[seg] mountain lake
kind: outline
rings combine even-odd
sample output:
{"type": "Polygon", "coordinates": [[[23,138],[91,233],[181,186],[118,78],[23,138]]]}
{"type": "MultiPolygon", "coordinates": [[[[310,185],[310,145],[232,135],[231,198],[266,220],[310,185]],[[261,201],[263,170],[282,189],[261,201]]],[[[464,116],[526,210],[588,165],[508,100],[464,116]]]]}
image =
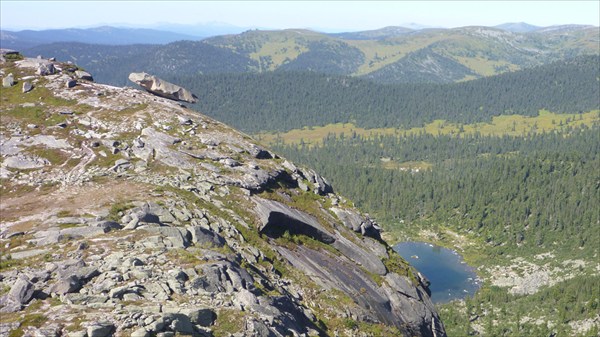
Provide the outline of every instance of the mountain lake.
{"type": "Polygon", "coordinates": [[[397,244],[392,248],[412,265],[431,282],[430,288],[432,301],[435,303],[446,303],[458,299],[463,299],[468,296],[472,296],[480,287],[480,282],[473,268],[467,265],[459,254],[452,250],[423,242],[402,242],[397,244]]]}

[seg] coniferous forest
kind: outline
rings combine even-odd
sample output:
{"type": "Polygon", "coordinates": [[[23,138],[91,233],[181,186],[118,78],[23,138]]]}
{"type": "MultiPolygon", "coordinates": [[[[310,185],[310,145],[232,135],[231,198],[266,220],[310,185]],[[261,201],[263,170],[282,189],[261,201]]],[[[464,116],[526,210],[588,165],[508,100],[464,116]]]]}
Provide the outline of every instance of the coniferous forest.
{"type": "Polygon", "coordinates": [[[597,325],[593,324],[600,306],[600,280],[595,269],[600,247],[600,157],[600,115],[584,122],[580,113],[599,110],[599,57],[590,56],[462,83],[451,84],[385,85],[354,78],[311,73],[275,72],[259,74],[224,74],[174,78],[202,96],[197,109],[247,132],[283,131],[350,121],[362,128],[397,128],[397,133],[364,136],[353,132],[326,135],[321,143],[286,142],[284,135],[272,148],[285,157],[313,168],[324,175],[338,191],[377,219],[393,238],[424,240],[423,232],[435,232],[434,242],[456,248],[454,235],[469,243],[459,248],[469,262],[474,265],[485,282],[478,294],[464,302],[441,305],[440,310],[450,336],[482,335],[489,336],[597,336],[597,325]],[[541,109],[575,115],[574,119],[583,122],[567,125],[552,121],[551,131],[531,130],[520,135],[483,135],[476,133],[439,134],[402,132],[411,127],[419,127],[438,119],[465,126],[490,121],[494,116],[509,115],[537,116],[541,109]],[[499,287],[492,281],[512,269],[524,280],[542,270],[554,270],[541,285],[530,293],[511,292],[510,287],[499,287]],[[535,264],[537,269],[526,269],[520,261],[535,264]],[[497,266],[507,267],[501,273],[497,266]]]}
{"type": "Polygon", "coordinates": [[[451,122],[466,123],[485,122],[496,116],[507,114],[535,116],[541,108],[560,113],[576,113],[590,111],[598,106],[598,80],[600,73],[598,56],[585,56],[548,65],[456,84],[378,84],[362,79],[305,72],[271,72],[259,74],[238,73],[197,76],[172,76],[169,80],[187,87],[202,98],[192,107],[201,112],[249,133],[257,133],[261,131],[284,131],[306,127],[353,121],[358,126],[369,128],[393,127],[398,128],[419,127],[436,119],[443,119],[451,122]]]}
{"type": "Polygon", "coordinates": [[[483,331],[485,336],[595,336],[598,332],[595,327],[576,333],[569,324],[584,319],[594,319],[599,309],[600,278],[593,272],[600,245],[599,222],[600,190],[600,125],[591,126],[523,137],[435,136],[424,134],[403,137],[383,136],[367,139],[356,136],[326,137],[322,146],[278,144],[275,149],[290,159],[312,166],[328,178],[341,194],[348,196],[359,208],[368,211],[383,223],[386,229],[393,232],[416,233],[421,230],[443,233],[447,230],[464,235],[474,245],[466,250],[466,256],[487,278],[490,266],[508,264],[516,258],[530,259],[551,252],[553,257],[551,265],[560,268],[565,267],[560,261],[593,261],[587,269],[580,267],[577,272],[560,276],[566,279],[550,287],[544,287],[532,295],[514,294],[487,282],[475,296],[466,300],[463,307],[454,303],[440,306],[440,310],[450,336],[463,336],[479,334],[483,331]]]}
{"type": "Polygon", "coordinates": [[[408,224],[439,223],[470,233],[490,245],[490,252],[501,255],[516,250],[541,253],[551,247],[568,255],[585,246],[600,247],[598,225],[600,146],[598,139],[598,125],[560,133],[532,134],[527,137],[496,137],[468,136],[460,138],[449,136],[416,135],[404,137],[382,136],[366,139],[359,137],[326,137],[322,146],[296,145],[279,145],[274,148],[291,159],[311,166],[323,173],[342,194],[347,196],[360,207],[376,214],[378,219],[391,224],[401,221],[408,224]],[[415,167],[403,169],[402,163],[423,163],[415,167]]]}

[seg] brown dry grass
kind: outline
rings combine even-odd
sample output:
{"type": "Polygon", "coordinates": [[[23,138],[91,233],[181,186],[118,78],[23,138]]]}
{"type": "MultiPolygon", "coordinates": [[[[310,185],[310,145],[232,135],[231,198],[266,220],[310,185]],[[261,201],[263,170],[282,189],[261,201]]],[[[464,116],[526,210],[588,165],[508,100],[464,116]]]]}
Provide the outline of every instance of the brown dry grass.
{"type": "Polygon", "coordinates": [[[152,190],[146,185],[124,180],[113,180],[97,184],[93,183],[82,186],[57,187],[48,191],[40,191],[32,190],[14,195],[10,193],[3,193],[0,204],[0,222],[3,227],[13,227],[21,231],[30,229],[34,225],[60,212],[76,215],[94,214],[103,209],[109,209],[112,204],[126,200],[149,200],[147,192],[152,190]]]}

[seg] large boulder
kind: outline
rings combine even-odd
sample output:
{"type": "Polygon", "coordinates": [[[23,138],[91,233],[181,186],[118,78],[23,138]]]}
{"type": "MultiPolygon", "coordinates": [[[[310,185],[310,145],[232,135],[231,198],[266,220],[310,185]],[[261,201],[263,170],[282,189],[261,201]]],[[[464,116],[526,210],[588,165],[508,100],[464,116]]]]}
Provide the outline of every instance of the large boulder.
{"type": "Polygon", "coordinates": [[[190,103],[197,103],[197,97],[188,90],[149,74],[143,72],[141,73],[131,73],[129,76],[129,80],[139,85],[149,92],[162,97],[178,101],[182,101],[190,103]]]}
{"type": "Polygon", "coordinates": [[[90,81],[93,81],[93,76],[89,73],[81,70],[77,70],[76,72],[75,70],[75,76],[79,79],[90,81]]]}
{"type": "Polygon", "coordinates": [[[23,82],[22,89],[22,93],[26,93],[32,90],[33,89],[33,85],[29,82],[23,82]]]}
{"type": "Polygon", "coordinates": [[[3,87],[8,88],[13,86],[15,82],[14,79],[14,77],[12,73],[11,73],[4,77],[2,83],[3,87]]]}
{"type": "Polygon", "coordinates": [[[32,283],[25,277],[19,277],[13,285],[9,291],[8,296],[12,298],[16,302],[22,304],[26,304],[33,296],[34,288],[32,283]]]}

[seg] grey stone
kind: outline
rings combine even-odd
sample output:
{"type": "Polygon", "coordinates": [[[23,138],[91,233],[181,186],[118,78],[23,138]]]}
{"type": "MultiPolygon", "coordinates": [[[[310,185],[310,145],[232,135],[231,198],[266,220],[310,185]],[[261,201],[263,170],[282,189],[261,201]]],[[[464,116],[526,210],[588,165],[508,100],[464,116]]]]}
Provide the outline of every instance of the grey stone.
{"type": "Polygon", "coordinates": [[[113,324],[111,323],[97,323],[93,325],[92,325],[87,328],[87,333],[88,337],[107,337],[111,336],[115,328],[113,324]]]}
{"type": "Polygon", "coordinates": [[[188,90],[174,84],[165,81],[155,76],[143,72],[141,73],[131,73],[129,76],[129,80],[141,86],[149,92],[162,97],[178,101],[182,101],[190,103],[197,103],[197,97],[188,90]]]}
{"type": "Polygon", "coordinates": [[[32,157],[19,154],[20,155],[14,156],[5,157],[3,165],[9,168],[22,169],[34,169],[43,167],[51,163],[46,159],[38,157],[32,157]]]}
{"type": "Polygon", "coordinates": [[[91,74],[87,72],[81,70],[77,70],[76,72],[75,70],[75,76],[80,79],[89,81],[93,81],[93,78],[91,74]]]}
{"type": "Polygon", "coordinates": [[[7,296],[12,299],[17,303],[22,304],[26,304],[33,296],[34,290],[34,286],[27,278],[23,277],[19,277],[12,286],[7,296]]]}
{"type": "Polygon", "coordinates": [[[30,250],[16,252],[12,252],[10,256],[11,256],[11,258],[15,260],[27,258],[38,255],[44,254],[48,252],[48,250],[46,249],[34,249],[30,250]]]}
{"type": "Polygon", "coordinates": [[[190,320],[186,315],[182,314],[165,314],[165,320],[170,320],[171,322],[170,327],[172,331],[178,332],[182,334],[194,334],[194,328],[190,320]]]}
{"type": "Polygon", "coordinates": [[[405,295],[406,296],[411,297],[415,299],[420,299],[416,288],[412,284],[410,280],[404,276],[401,276],[396,273],[390,273],[385,276],[386,283],[387,282],[391,288],[405,295]]]}
{"type": "Polygon", "coordinates": [[[334,247],[344,255],[362,266],[372,273],[380,275],[385,275],[387,271],[385,266],[377,255],[364,249],[340,234],[336,235],[336,241],[331,245],[334,247]]]}
{"type": "Polygon", "coordinates": [[[248,153],[257,159],[272,159],[273,155],[268,151],[256,145],[252,144],[250,144],[247,148],[248,153]]]}
{"type": "Polygon", "coordinates": [[[241,289],[240,291],[235,293],[236,296],[234,300],[245,308],[251,308],[259,303],[257,298],[254,294],[249,291],[245,289],[241,289]]]}
{"type": "Polygon", "coordinates": [[[174,207],[171,211],[172,215],[179,221],[184,222],[189,221],[192,215],[186,209],[182,210],[175,208],[174,207]]]}
{"type": "Polygon", "coordinates": [[[74,331],[68,332],[67,337],[87,337],[87,332],[86,330],[82,330],[80,331],[74,331]]]}
{"type": "Polygon", "coordinates": [[[198,226],[189,226],[187,228],[191,234],[192,238],[192,242],[201,246],[212,246],[221,247],[225,245],[225,239],[218,234],[198,226]]]}
{"type": "Polygon", "coordinates": [[[192,125],[193,123],[193,122],[190,118],[183,116],[178,116],[178,120],[180,125],[192,125]]]}
{"type": "Polygon", "coordinates": [[[313,170],[303,168],[299,170],[303,177],[313,184],[315,194],[324,195],[334,192],[332,186],[327,182],[328,181],[313,170]]]}
{"type": "Polygon", "coordinates": [[[14,300],[10,297],[6,295],[2,296],[0,296],[0,314],[3,313],[12,313],[20,311],[23,307],[23,305],[14,300]]]}
{"type": "Polygon", "coordinates": [[[163,318],[161,318],[151,323],[146,327],[149,331],[154,332],[159,332],[163,330],[165,326],[165,322],[163,318]]]}
{"type": "Polygon", "coordinates": [[[52,75],[56,72],[56,69],[52,63],[40,63],[38,67],[37,66],[36,74],[39,75],[43,76],[52,75]]]}
{"type": "Polygon", "coordinates": [[[140,328],[132,332],[131,337],[149,337],[150,335],[150,333],[144,328],[140,328]]]}
{"type": "Polygon", "coordinates": [[[3,78],[2,84],[4,88],[8,88],[13,86],[15,84],[14,77],[12,73],[9,74],[3,78]]]}
{"type": "Polygon", "coordinates": [[[161,300],[169,300],[171,291],[167,284],[160,282],[150,282],[144,284],[145,291],[142,292],[142,294],[145,298],[161,300]]]}
{"type": "Polygon", "coordinates": [[[33,85],[29,82],[23,82],[22,89],[22,93],[26,93],[32,90],[33,89],[33,85]]]}
{"type": "Polygon", "coordinates": [[[49,148],[62,149],[69,149],[73,147],[64,139],[58,139],[54,136],[44,135],[35,135],[27,139],[24,143],[29,146],[38,145],[42,145],[49,148]]]}
{"type": "Polygon", "coordinates": [[[206,327],[213,325],[216,318],[216,313],[212,310],[208,308],[196,308],[192,309],[183,309],[180,311],[188,316],[192,324],[198,325],[206,327]]]}
{"type": "Polygon", "coordinates": [[[50,289],[50,293],[54,293],[59,295],[63,295],[69,293],[73,293],[78,291],[81,289],[82,285],[78,277],[74,275],[67,276],[69,277],[59,279],[50,289]]]}
{"type": "Polygon", "coordinates": [[[94,266],[87,266],[83,267],[80,267],[73,271],[73,275],[77,276],[81,281],[87,282],[100,274],[98,267],[94,266]]]}
{"type": "Polygon", "coordinates": [[[189,232],[184,228],[168,227],[143,227],[141,228],[149,232],[158,233],[165,237],[171,244],[167,247],[172,248],[184,248],[189,246],[189,240],[188,236],[189,232]]]}
{"type": "Polygon", "coordinates": [[[137,216],[133,216],[132,218],[123,229],[128,230],[133,230],[137,228],[139,223],[139,219],[137,216]]]}
{"type": "Polygon", "coordinates": [[[142,140],[145,144],[144,148],[151,153],[153,150],[155,160],[160,161],[169,166],[185,169],[193,169],[195,165],[192,164],[189,159],[190,156],[170,148],[181,140],[165,133],[159,132],[152,128],[146,128],[141,131],[142,136],[142,140]]]}
{"type": "Polygon", "coordinates": [[[66,236],[66,235],[74,237],[83,237],[85,238],[95,236],[102,234],[106,232],[104,228],[98,227],[89,227],[85,226],[87,227],[75,227],[67,228],[60,230],[60,235],[66,236]]]}
{"type": "Polygon", "coordinates": [[[108,221],[104,220],[105,221],[98,221],[90,224],[90,226],[101,228],[106,233],[112,230],[117,229],[121,229],[124,227],[123,226],[116,222],[112,221],[108,221]]]}
{"type": "Polygon", "coordinates": [[[77,81],[73,79],[70,79],[65,82],[65,87],[68,88],[72,88],[76,86],[77,85],[77,81]]]}
{"type": "Polygon", "coordinates": [[[57,337],[61,335],[61,327],[56,323],[49,323],[51,324],[46,324],[42,327],[29,327],[23,335],[23,337],[57,337]]]}
{"type": "Polygon", "coordinates": [[[109,298],[104,295],[92,295],[77,293],[68,293],[61,296],[61,300],[66,303],[78,305],[85,305],[95,303],[103,303],[107,302],[109,298]]]}

